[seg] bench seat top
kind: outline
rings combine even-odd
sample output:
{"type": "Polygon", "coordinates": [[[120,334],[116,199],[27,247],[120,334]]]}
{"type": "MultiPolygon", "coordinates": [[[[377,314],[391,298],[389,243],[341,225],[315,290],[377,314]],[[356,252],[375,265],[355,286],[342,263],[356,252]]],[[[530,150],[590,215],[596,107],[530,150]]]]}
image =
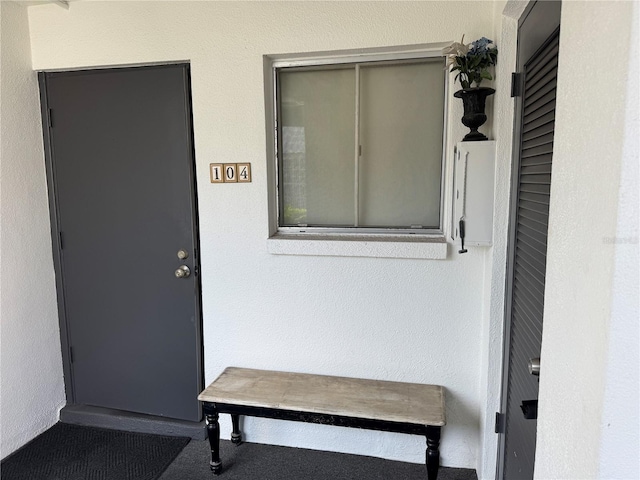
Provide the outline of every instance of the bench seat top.
{"type": "Polygon", "coordinates": [[[221,375],[198,396],[198,400],[205,402],[307,412],[431,426],[445,426],[444,390],[441,386],[307,374],[227,367],[221,375]]]}

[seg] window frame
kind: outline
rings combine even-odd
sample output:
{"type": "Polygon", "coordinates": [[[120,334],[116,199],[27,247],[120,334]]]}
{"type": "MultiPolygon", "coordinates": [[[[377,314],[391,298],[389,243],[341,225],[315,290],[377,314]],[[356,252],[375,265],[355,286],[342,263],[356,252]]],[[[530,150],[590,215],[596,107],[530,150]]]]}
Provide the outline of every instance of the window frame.
{"type": "Polygon", "coordinates": [[[279,89],[277,77],[279,69],[314,68],[329,69],[334,65],[337,69],[342,65],[356,67],[360,65],[381,64],[400,64],[445,57],[441,51],[448,43],[438,43],[407,46],[299,54],[265,55],[263,58],[265,89],[266,137],[268,160],[267,176],[269,192],[269,237],[286,236],[290,238],[357,237],[405,237],[431,239],[442,238],[445,234],[446,217],[445,200],[447,161],[447,143],[449,96],[449,77],[447,69],[443,68],[442,76],[444,101],[442,116],[443,125],[439,209],[439,224],[437,228],[364,227],[360,226],[337,227],[325,226],[280,226],[280,205],[281,172],[279,154],[280,142],[278,124],[280,116],[279,89]]]}

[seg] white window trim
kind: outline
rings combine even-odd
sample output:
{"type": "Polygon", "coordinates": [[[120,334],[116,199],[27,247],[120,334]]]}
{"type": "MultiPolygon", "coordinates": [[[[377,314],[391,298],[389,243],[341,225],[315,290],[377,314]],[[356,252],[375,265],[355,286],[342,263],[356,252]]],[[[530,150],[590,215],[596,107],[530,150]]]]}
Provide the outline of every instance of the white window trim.
{"type": "Polygon", "coordinates": [[[278,164],[276,142],[277,137],[276,120],[276,70],[283,67],[308,66],[318,66],[334,64],[405,60],[438,57],[442,56],[442,49],[450,43],[432,43],[391,47],[294,54],[263,55],[263,63],[265,98],[269,228],[268,251],[273,254],[296,255],[363,256],[370,257],[444,259],[448,255],[445,234],[445,202],[447,155],[448,96],[449,82],[445,82],[445,106],[443,114],[444,129],[442,143],[443,153],[440,201],[440,230],[380,229],[356,230],[351,233],[347,230],[315,227],[303,228],[278,226],[278,164]]]}
{"type": "Polygon", "coordinates": [[[423,236],[414,236],[410,238],[393,236],[360,235],[350,238],[338,235],[314,235],[306,236],[277,234],[267,240],[267,249],[269,253],[279,255],[336,256],[391,258],[432,259],[447,259],[447,243],[444,237],[438,238],[423,236]]]}

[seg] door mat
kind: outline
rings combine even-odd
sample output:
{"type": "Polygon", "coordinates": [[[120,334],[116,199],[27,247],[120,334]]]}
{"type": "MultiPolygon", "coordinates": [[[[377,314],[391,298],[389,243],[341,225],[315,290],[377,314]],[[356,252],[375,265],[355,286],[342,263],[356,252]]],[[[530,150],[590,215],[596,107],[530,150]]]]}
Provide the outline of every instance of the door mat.
{"type": "Polygon", "coordinates": [[[2,480],[153,480],[158,478],[175,458],[189,442],[190,438],[146,434],[58,423],[1,462],[0,467],[0,476],[2,480]]]}

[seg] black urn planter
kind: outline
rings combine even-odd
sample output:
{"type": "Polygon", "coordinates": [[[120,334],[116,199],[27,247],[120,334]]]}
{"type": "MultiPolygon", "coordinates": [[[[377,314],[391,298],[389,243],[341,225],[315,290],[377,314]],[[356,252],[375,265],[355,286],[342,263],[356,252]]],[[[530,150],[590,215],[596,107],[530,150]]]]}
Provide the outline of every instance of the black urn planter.
{"type": "Polygon", "coordinates": [[[464,114],[461,120],[463,124],[471,130],[461,141],[479,141],[488,140],[486,136],[478,131],[478,128],[486,122],[487,118],[485,111],[486,98],[495,93],[495,89],[486,87],[478,87],[460,90],[454,93],[454,97],[463,99],[464,114]]]}

